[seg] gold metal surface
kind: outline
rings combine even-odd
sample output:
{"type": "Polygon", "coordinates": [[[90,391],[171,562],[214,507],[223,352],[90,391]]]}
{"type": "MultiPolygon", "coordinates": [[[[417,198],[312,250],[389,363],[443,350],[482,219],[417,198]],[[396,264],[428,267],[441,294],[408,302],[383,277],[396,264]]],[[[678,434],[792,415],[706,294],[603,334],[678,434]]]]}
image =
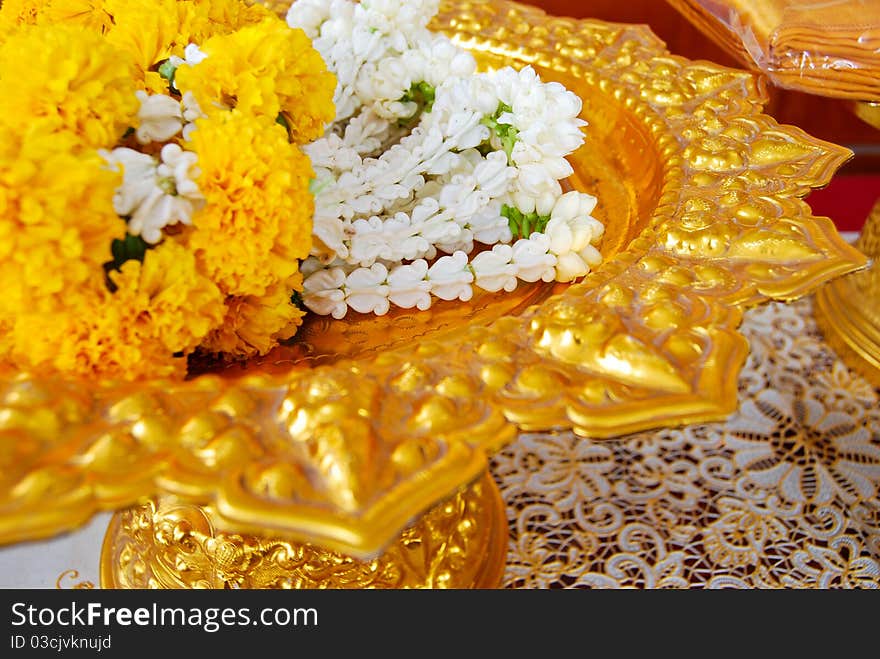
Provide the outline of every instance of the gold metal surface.
{"type": "Polygon", "coordinates": [[[42,379],[12,373],[0,381],[0,543],[44,537],[80,525],[97,510],[127,507],[155,495],[175,497],[180,503],[210,506],[219,531],[281,536],[363,559],[375,558],[414,518],[486,472],[487,456],[514,438],[519,430],[569,429],[592,438],[616,437],[637,430],[725,418],[737,405],[736,379],[749,348],[737,329],[744,308],[770,299],[791,300],[865,264],[864,257],[840,238],[830,220],[813,217],[802,196],[828,182],[851,153],[763,115],[764,84],[747,72],[675,57],[644,27],[549,17],[540,11],[510,2],[446,1],[434,25],[477,54],[480,64],[532,64],[545,79],[559,80],[583,98],[588,142],[574,157],[573,187],[598,194],[609,234],[602,248],[607,261],[584,281],[566,288],[524,288],[510,299],[483,298],[471,306],[432,308],[430,316],[406,314],[380,319],[312,320],[297,345],[287,346],[259,364],[174,382],[123,384],[42,379]]]}
{"type": "Polygon", "coordinates": [[[875,386],[880,387],[880,200],[879,199],[866,221],[857,243],[858,248],[873,259],[869,269],[832,281],[816,293],[816,320],[828,342],[847,364],[851,368],[860,373],[875,386]]]}
{"type": "Polygon", "coordinates": [[[866,123],[875,128],[880,129],[880,102],[874,102],[862,101],[853,103],[853,108],[856,115],[866,123]]]}
{"type": "Polygon", "coordinates": [[[316,546],[273,538],[219,532],[212,523],[213,514],[210,509],[162,498],[113,516],[101,555],[101,584],[103,588],[163,588],[263,589],[318,588],[340,589],[363,588],[493,588],[499,586],[505,563],[507,544],[507,525],[503,501],[491,476],[486,474],[480,481],[429,511],[399,536],[381,556],[368,561],[360,561],[316,546]]]}

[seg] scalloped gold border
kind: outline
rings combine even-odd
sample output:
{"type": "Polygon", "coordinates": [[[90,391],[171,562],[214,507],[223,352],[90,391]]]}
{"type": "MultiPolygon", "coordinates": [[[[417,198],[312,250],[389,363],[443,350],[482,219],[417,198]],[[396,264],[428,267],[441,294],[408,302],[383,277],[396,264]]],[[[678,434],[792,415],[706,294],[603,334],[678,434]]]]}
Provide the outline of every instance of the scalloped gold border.
{"type": "Polygon", "coordinates": [[[487,454],[515,438],[518,429],[573,429],[581,435],[601,439],[649,428],[723,418],[736,407],[736,379],[749,347],[737,331],[743,308],[770,299],[795,299],[831,278],[864,267],[865,257],[841,240],[829,219],[813,217],[802,199],[811,188],[824,186],[851,153],[762,115],[765,92],[750,73],[672,56],[645,27],[549,17],[539,10],[509,2],[470,2],[446,1],[435,24],[465,46],[512,62],[533,64],[547,77],[561,76],[613,97],[644,123],[665,163],[665,180],[660,202],[644,231],[626,249],[584,281],[523,314],[462,332],[456,340],[424,341],[368,358],[277,376],[229,380],[207,375],[190,381],[108,386],[16,376],[0,383],[0,542],[39,538],[78,526],[97,510],[125,507],[154,494],[174,495],[189,503],[215,505],[220,523],[238,531],[279,534],[358,557],[374,556],[414,518],[478,477],[487,467],[487,454]]]}

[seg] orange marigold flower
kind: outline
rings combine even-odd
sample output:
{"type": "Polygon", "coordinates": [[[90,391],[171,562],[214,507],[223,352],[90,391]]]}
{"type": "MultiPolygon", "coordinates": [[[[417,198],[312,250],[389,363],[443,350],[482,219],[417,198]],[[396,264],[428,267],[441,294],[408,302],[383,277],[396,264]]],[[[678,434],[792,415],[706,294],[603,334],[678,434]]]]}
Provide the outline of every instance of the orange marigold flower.
{"type": "Polygon", "coordinates": [[[101,284],[93,287],[70,291],[64,298],[64,304],[49,312],[23,314],[15,318],[12,340],[11,361],[17,368],[31,372],[108,379],[130,380],[155,377],[184,377],[186,370],[186,358],[173,356],[161,341],[140,335],[132,321],[131,310],[119,304],[117,299],[101,284]]]}
{"type": "Polygon", "coordinates": [[[44,3],[45,7],[42,11],[41,23],[64,24],[82,26],[103,33],[112,26],[112,17],[106,10],[104,0],[50,0],[44,3]]]}
{"type": "Polygon", "coordinates": [[[20,25],[33,25],[37,23],[40,17],[41,11],[48,3],[48,0],[4,0],[0,6],[0,41],[2,41],[5,35],[12,31],[20,25]]]}
{"type": "Polygon", "coordinates": [[[228,34],[248,25],[256,24],[267,18],[274,17],[271,11],[266,7],[260,4],[247,4],[239,0],[192,0],[193,7],[192,18],[189,25],[190,42],[199,44],[213,36],[223,34],[228,34]]]}

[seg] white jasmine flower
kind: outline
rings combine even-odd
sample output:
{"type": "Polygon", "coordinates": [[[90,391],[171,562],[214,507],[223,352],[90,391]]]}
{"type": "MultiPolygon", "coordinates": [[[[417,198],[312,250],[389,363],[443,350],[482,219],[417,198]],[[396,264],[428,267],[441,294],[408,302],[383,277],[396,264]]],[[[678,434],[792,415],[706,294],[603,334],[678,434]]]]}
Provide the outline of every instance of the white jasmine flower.
{"type": "MultiPolygon", "coordinates": [[[[561,187],[557,179],[553,177],[541,163],[517,163],[518,175],[516,183],[516,190],[532,197],[536,200],[549,198],[554,201],[561,192],[561,187]]],[[[548,208],[546,204],[542,210],[549,211],[552,207],[552,201],[548,208]]],[[[545,214],[538,210],[539,214],[545,214]]]]}
{"type": "Polygon", "coordinates": [[[112,152],[100,151],[100,155],[107,161],[114,170],[123,172],[123,183],[115,192],[113,199],[114,210],[118,215],[127,216],[134,212],[144,199],[150,196],[155,186],[157,164],[155,157],[127,148],[116,148],[112,152]]]}
{"type": "Polygon", "coordinates": [[[123,169],[123,181],[113,197],[114,210],[120,215],[128,218],[128,230],[131,234],[141,236],[146,243],[155,244],[162,240],[162,228],[176,223],[191,224],[192,214],[205,203],[194,178],[198,177],[198,170],[195,166],[197,159],[196,153],[184,151],[176,144],[168,144],[162,148],[160,159],[126,148],[117,148],[111,152],[101,151],[102,155],[112,167],[123,169]]]}
{"type": "Polygon", "coordinates": [[[497,245],[490,251],[483,251],[472,260],[471,265],[475,274],[476,285],[489,292],[497,292],[503,289],[508,292],[514,291],[517,286],[517,268],[511,263],[513,255],[511,245],[497,245]]]}
{"type": "Polygon", "coordinates": [[[137,116],[139,125],[135,132],[138,143],[145,144],[152,142],[166,142],[181,131],[184,122],[183,113],[180,102],[172,97],[161,94],[150,95],[140,90],[135,93],[140,103],[137,116]]]}
{"type": "Polygon", "coordinates": [[[586,262],[579,254],[573,252],[569,252],[557,257],[556,272],[556,280],[562,282],[569,282],[584,276],[590,271],[590,267],[586,262]]]}
{"type": "Polygon", "coordinates": [[[595,265],[601,261],[601,257],[596,249],[590,242],[593,238],[590,223],[584,218],[574,218],[568,221],[553,219],[548,222],[545,234],[550,242],[549,252],[555,255],[560,259],[570,254],[578,254],[586,264],[595,265]]]}
{"type": "Polygon", "coordinates": [[[347,277],[341,268],[319,269],[306,276],[303,283],[303,302],[307,308],[320,315],[330,315],[337,320],[345,317],[348,307],[345,298],[345,293],[342,289],[347,277]]]}
{"type": "Polygon", "coordinates": [[[402,265],[393,269],[387,278],[389,289],[389,299],[391,303],[398,307],[407,309],[415,307],[423,311],[431,307],[431,283],[427,281],[428,264],[425,260],[419,259],[408,265],[402,265]]]}
{"type": "Polygon", "coordinates": [[[555,205],[557,197],[562,193],[558,182],[555,182],[555,191],[545,191],[538,196],[535,201],[535,212],[540,216],[546,216],[550,214],[555,205]]]}
{"type": "Polygon", "coordinates": [[[325,265],[320,262],[320,260],[310,256],[305,259],[300,263],[299,270],[303,277],[307,278],[314,273],[325,268],[325,265]]]}
{"type": "Polygon", "coordinates": [[[575,191],[571,191],[560,196],[556,202],[551,212],[551,218],[566,220],[577,217],[583,214],[588,215],[592,208],[582,214],[582,208],[581,193],[575,191]]]}
{"type": "Polygon", "coordinates": [[[441,257],[429,268],[427,277],[431,284],[432,293],[437,297],[446,300],[454,300],[467,301],[471,299],[473,295],[471,284],[475,278],[468,267],[468,256],[463,252],[456,252],[452,255],[441,257]]]}
{"type": "Polygon", "coordinates": [[[349,171],[363,162],[356,148],[348,147],[340,136],[331,133],[303,147],[315,168],[324,168],[328,170],[349,171]]]}
{"type": "Polygon", "coordinates": [[[557,255],[561,255],[570,252],[580,252],[592,243],[597,242],[601,237],[605,227],[588,213],[595,209],[596,199],[591,195],[573,191],[559,198],[551,213],[545,232],[550,240],[550,252],[557,255]]]}
{"type": "Polygon", "coordinates": [[[184,50],[184,59],[185,63],[191,66],[195,66],[203,61],[209,56],[202,51],[195,43],[189,43],[184,50]]]}
{"type": "Polygon", "coordinates": [[[589,265],[594,267],[598,265],[602,262],[603,258],[600,252],[592,245],[588,245],[578,252],[578,255],[589,265]]]}
{"type": "Polygon", "coordinates": [[[318,37],[321,25],[330,18],[332,4],[322,0],[299,0],[291,4],[286,15],[286,21],[290,27],[297,27],[303,30],[312,41],[318,37]]]}
{"type": "Polygon", "coordinates": [[[433,298],[469,301],[475,285],[489,291],[513,290],[519,281],[572,281],[602,261],[596,246],[605,229],[592,215],[597,199],[580,191],[563,194],[562,180],[573,173],[567,157],[583,144],[581,100],[558,83],[543,83],[531,67],[477,73],[473,56],[426,28],[440,0],[299,0],[288,10],[288,24],[304,29],[337,78],[336,120],[324,137],[305,147],[315,171],[315,204],[312,257],[301,265],[306,280],[304,300],[309,309],[341,318],[349,307],[361,313],[385,314],[392,305],[407,308],[429,309],[433,298]],[[513,238],[503,205],[514,207],[546,228],[509,244],[513,238]],[[476,242],[493,246],[468,262],[476,242]],[[428,265],[440,252],[449,254],[428,265]]]}
{"type": "Polygon", "coordinates": [[[316,207],[312,228],[313,240],[312,255],[320,258],[326,262],[338,258],[344,259],[348,257],[348,250],[345,240],[345,227],[338,217],[324,212],[316,207]]]}
{"type": "Polygon", "coordinates": [[[383,146],[392,139],[397,131],[393,127],[392,122],[382,118],[371,108],[366,108],[350,120],[345,128],[342,146],[353,150],[361,156],[383,151],[383,146]]]}
{"type": "Polygon", "coordinates": [[[534,282],[541,280],[548,282],[555,281],[557,259],[555,255],[549,253],[550,240],[546,235],[535,233],[528,239],[521,239],[512,245],[512,262],[516,269],[518,278],[527,282],[534,282]]]}
{"type": "Polygon", "coordinates": [[[376,263],[369,268],[358,268],[348,275],[345,282],[346,292],[346,301],[351,308],[360,313],[373,313],[377,315],[383,315],[388,312],[390,305],[388,298],[389,292],[389,286],[387,285],[388,271],[384,265],[376,263]]]}
{"type": "Polygon", "coordinates": [[[482,244],[491,245],[499,243],[510,243],[512,236],[507,218],[500,214],[500,202],[489,203],[483,210],[470,217],[468,225],[472,233],[474,240],[482,244]]]}
{"type": "Polygon", "coordinates": [[[176,69],[183,65],[195,66],[205,60],[209,56],[193,43],[189,43],[184,50],[184,58],[172,55],[169,59],[170,62],[176,69]]]}
{"type": "Polygon", "coordinates": [[[192,92],[188,91],[183,94],[180,104],[184,125],[182,131],[182,136],[185,141],[190,139],[191,132],[196,128],[195,121],[206,116],[201,109],[192,92]]]}

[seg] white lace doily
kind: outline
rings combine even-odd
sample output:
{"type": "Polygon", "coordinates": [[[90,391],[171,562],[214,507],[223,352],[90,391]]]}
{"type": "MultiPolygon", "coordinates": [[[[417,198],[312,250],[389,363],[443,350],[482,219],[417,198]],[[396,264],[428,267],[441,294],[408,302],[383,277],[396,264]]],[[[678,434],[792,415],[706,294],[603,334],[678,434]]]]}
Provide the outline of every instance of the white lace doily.
{"type": "Polygon", "coordinates": [[[741,406],[726,422],[643,433],[616,441],[589,441],[567,433],[526,434],[494,458],[492,470],[507,504],[510,538],[504,585],[511,588],[598,587],[683,588],[877,588],[880,583],[880,396],[866,381],[851,372],[824,343],[813,319],[810,299],[791,304],[770,304],[748,312],[742,330],[751,343],[751,354],[739,382],[741,406]]]}

